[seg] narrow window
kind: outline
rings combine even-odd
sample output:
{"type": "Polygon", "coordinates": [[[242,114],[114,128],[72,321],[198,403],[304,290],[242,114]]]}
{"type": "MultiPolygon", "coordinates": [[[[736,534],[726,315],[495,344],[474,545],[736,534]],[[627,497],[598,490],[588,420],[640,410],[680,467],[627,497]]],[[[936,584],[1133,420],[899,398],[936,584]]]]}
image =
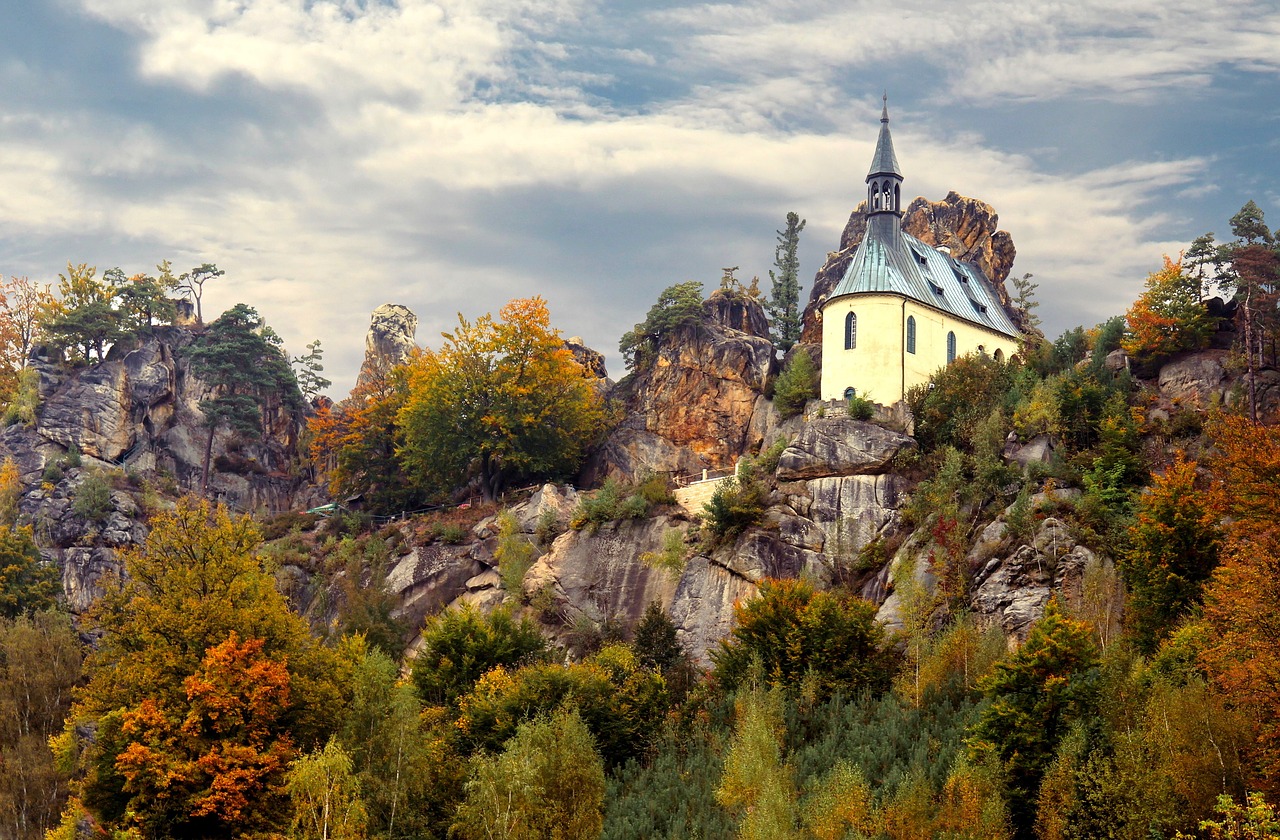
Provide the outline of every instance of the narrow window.
{"type": "Polygon", "coordinates": [[[994,352],[994,358],[996,362],[1003,363],[1004,359],[1004,355],[1002,350],[998,348],[994,352]]]}
{"type": "Polygon", "coordinates": [[[844,345],[846,350],[853,349],[856,347],[856,343],[857,321],[855,313],[851,312],[847,314],[845,321],[845,340],[844,345]]]}
{"type": "Polygon", "coordinates": [[[947,334],[947,362],[948,364],[954,361],[956,357],[956,334],[952,331],[947,334]]]}
{"type": "Polygon", "coordinates": [[[906,349],[908,353],[916,354],[916,324],[914,316],[908,316],[906,327],[906,349]]]}

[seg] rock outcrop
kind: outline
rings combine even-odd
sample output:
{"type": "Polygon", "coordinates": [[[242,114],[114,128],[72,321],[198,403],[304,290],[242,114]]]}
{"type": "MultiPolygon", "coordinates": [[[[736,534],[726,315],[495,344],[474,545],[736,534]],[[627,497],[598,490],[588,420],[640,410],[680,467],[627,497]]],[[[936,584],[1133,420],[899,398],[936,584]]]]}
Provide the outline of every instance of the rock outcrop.
{"type": "Polygon", "coordinates": [[[916,448],[916,442],[906,435],[890,431],[874,424],[845,417],[831,417],[814,420],[805,425],[797,438],[781,454],[777,470],[778,480],[784,481],[880,473],[897,453],[905,448],[916,448]]]}
{"type": "MultiPolygon", "coordinates": [[[[935,203],[919,196],[907,207],[903,219],[903,230],[934,247],[947,247],[955,259],[976,264],[992,283],[999,301],[1007,306],[1010,300],[1004,283],[1012,268],[1016,252],[1011,236],[998,228],[998,215],[988,203],[951,192],[941,201],[935,203]]],[[[821,345],[820,309],[843,276],[866,230],[865,200],[854,209],[842,233],[838,249],[830,253],[815,278],[803,317],[802,342],[821,345]]]]}
{"type": "Polygon", "coordinates": [[[374,310],[371,317],[371,323],[365,339],[365,357],[357,378],[357,387],[377,380],[393,367],[406,361],[416,347],[415,340],[418,317],[406,307],[396,304],[384,304],[374,310]]]}
{"type": "Polygon", "coordinates": [[[731,468],[741,455],[757,450],[763,441],[752,431],[768,426],[768,421],[753,424],[753,419],[766,401],[763,395],[767,381],[777,372],[773,346],[767,337],[767,323],[760,302],[741,293],[729,294],[717,290],[705,304],[703,322],[678,329],[661,341],[652,364],[629,380],[617,395],[621,400],[624,420],[590,458],[581,481],[592,487],[610,476],[632,481],[646,472],[696,473],[704,469],[731,468]]]}

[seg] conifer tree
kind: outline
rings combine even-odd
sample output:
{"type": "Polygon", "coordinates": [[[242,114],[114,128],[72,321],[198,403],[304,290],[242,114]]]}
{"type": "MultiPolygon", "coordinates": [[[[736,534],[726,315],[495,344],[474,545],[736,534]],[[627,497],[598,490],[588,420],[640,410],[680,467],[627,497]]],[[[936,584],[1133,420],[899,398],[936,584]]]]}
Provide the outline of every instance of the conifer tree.
{"type": "Polygon", "coordinates": [[[778,243],[775,249],[775,266],[779,271],[769,271],[772,286],[768,310],[773,319],[775,346],[783,352],[789,350],[799,339],[801,331],[801,315],[799,307],[799,295],[801,287],[798,281],[799,260],[797,255],[799,236],[806,223],[795,212],[789,212],[786,217],[787,225],[785,231],[776,231],[778,243]]]}

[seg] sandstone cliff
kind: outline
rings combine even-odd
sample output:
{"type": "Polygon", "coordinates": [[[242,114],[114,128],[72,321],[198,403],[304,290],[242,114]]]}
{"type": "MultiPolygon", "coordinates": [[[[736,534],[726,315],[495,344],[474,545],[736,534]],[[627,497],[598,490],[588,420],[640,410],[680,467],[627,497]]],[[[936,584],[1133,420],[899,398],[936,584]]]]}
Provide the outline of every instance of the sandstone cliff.
{"type": "Polygon", "coordinates": [[[610,476],[631,481],[648,472],[689,474],[732,467],[740,456],[759,449],[767,429],[777,422],[756,415],[769,410],[764,388],[777,369],[765,314],[759,301],[744,294],[716,290],[704,304],[702,322],[678,330],[661,342],[652,365],[624,381],[614,394],[624,419],[591,457],[581,479],[585,486],[595,486],[610,476]]]}

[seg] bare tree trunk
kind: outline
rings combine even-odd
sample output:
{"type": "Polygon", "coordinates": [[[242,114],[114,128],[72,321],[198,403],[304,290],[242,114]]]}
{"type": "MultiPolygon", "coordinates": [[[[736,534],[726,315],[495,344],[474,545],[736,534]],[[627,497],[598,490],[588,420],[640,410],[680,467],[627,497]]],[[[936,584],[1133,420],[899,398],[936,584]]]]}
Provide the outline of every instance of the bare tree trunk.
{"type": "Polygon", "coordinates": [[[1253,321],[1251,309],[1251,303],[1252,287],[1246,293],[1244,300],[1245,332],[1245,341],[1247,361],[1248,395],[1250,421],[1257,424],[1256,391],[1253,338],[1253,321]]]}
{"type": "Polygon", "coordinates": [[[210,426],[204,455],[201,485],[201,496],[207,496],[207,490],[212,447],[216,428],[215,426],[210,426]]]}

